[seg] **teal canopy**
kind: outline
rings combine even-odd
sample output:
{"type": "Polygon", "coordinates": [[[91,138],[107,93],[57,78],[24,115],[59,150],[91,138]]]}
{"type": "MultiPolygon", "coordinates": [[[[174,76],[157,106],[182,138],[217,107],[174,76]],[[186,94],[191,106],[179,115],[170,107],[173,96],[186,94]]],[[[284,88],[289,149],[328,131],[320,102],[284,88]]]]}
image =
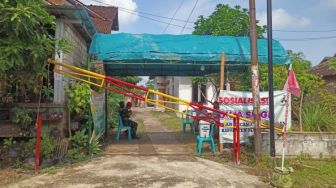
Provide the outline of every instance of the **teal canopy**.
{"type": "MultiPolygon", "coordinates": [[[[221,54],[225,54],[226,58],[226,67],[230,70],[236,70],[245,65],[249,65],[251,60],[250,49],[250,41],[248,37],[218,36],[182,35],[164,35],[142,34],[130,34],[123,33],[119,34],[95,34],[91,43],[90,50],[90,54],[94,55],[99,60],[104,62],[105,68],[109,76],[124,76],[128,75],[147,76],[199,76],[219,72],[221,54]]],[[[288,55],[286,51],[278,41],[273,40],[273,64],[290,64],[288,55]]],[[[268,63],[267,43],[267,39],[258,39],[258,57],[259,63],[268,63]]]]}

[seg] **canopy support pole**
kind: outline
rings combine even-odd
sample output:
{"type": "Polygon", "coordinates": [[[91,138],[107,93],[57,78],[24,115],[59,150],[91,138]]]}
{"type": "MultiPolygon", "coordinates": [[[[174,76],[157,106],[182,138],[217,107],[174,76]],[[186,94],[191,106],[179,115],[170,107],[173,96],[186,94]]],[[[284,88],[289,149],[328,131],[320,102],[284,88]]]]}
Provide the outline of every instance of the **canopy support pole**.
{"type": "MultiPolygon", "coordinates": [[[[224,73],[225,69],[225,56],[223,53],[221,56],[220,72],[220,90],[224,90],[225,80],[225,74],[224,76],[225,72],[224,73]]],[[[223,151],[223,144],[221,144],[220,139],[220,127],[218,127],[218,149],[220,153],[223,151]]]]}

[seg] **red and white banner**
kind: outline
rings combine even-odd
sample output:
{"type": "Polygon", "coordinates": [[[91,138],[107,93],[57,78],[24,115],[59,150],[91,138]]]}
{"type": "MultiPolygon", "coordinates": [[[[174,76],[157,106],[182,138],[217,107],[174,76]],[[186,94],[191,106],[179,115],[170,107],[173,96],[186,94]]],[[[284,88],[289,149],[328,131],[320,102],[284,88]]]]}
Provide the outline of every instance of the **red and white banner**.
{"type": "MultiPolygon", "coordinates": [[[[240,117],[251,119],[253,118],[253,100],[251,92],[231,91],[221,90],[218,100],[220,104],[220,110],[228,113],[235,114],[239,114],[240,117]]],[[[274,121],[276,125],[284,125],[286,117],[286,91],[274,91],[274,111],[275,115],[274,117],[274,121]]],[[[262,122],[264,120],[269,121],[269,115],[268,92],[260,92],[260,116],[262,122]]],[[[242,142],[249,142],[249,136],[253,135],[253,127],[252,123],[247,122],[240,120],[240,126],[242,127],[240,137],[242,142]]],[[[220,143],[232,143],[233,137],[233,133],[231,128],[221,128],[220,133],[220,143]]],[[[288,120],[287,128],[291,128],[291,112],[290,99],[289,97],[288,115],[288,120]]],[[[232,126],[232,119],[226,120],[226,126],[232,126]]],[[[223,116],[220,121],[225,121],[223,116]]]]}

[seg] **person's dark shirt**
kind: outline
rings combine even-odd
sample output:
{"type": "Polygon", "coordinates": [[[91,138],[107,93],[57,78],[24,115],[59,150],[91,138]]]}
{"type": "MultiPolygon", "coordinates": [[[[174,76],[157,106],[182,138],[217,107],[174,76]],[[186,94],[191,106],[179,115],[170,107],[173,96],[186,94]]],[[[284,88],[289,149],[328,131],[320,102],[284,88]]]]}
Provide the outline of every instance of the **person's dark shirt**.
{"type": "Polygon", "coordinates": [[[128,108],[123,108],[120,113],[121,113],[122,120],[124,125],[126,124],[129,119],[131,115],[129,112],[128,108]]]}

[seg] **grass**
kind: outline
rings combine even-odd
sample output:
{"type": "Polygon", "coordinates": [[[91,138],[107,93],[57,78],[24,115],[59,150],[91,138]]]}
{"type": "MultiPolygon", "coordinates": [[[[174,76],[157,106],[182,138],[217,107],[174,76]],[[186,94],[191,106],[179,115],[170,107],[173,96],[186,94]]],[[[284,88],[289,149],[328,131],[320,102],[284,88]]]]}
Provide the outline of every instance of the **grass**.
{"type": "Polygon", "coordinates": [[[56,174],[57,170],[64,166],[65,165],[62,165],[58,166],[53,166],[46,168],[40,170],[41,173],[44,174],[56,174]]]}
{"type": "MultiPolygon", "coordinates": [[[[315,160],[306,155],[302,155],[292,159],[285,159],[285,167],[293,167],[294,171],[291,175],[293,187],[335,187],[336,183],[336,159],[315,160]]],[[[253,152],[253,146],[250,145],[241,147],[241,161],[242,165],[237,166],[233,166],[237,168],[241,168],[246,171],[246,172],[260,177],[263,182],[270,182],[273,170],[275,166],[281,166],[281,159],[277,158],[273,160],[267,155],[263,155],[263,160],[257,164],[255,156],[253,152]]],[[[166,112],[150,111],[151,114],[159,119],[161,123],[169,129],[181,133],[181,141],[191,139],[195,139],[194,135],[190,134],[185,134],[181,132],[182,119],[177,117],[174,112],[166,112]]],[[[226,150],[224,153],[218,155],[214,155],[210,152],[204,152],[201,157],[203,158],[221,163],[232,164],[233,159],[231,151],[226,150]]]]}
{"type": "Polygon", "coordinates": [[[144,123],[142,119],[140,119],[136,118],[138,119],[133,120],[138,123],[137,134],[139,136],[140,136],[144,135],[145,131],[144,123]]]}
{"type": "MultiPolygon", "coordinates": [[[[185,144],[190,145],[190,147],[195,148],[196,146],[196,136],[191,133],[188,128],[189,128],[187,125],[186,133],[182,132],[182,118],[178,118],[175,113],[170,111],[164,112],[154,111],[150,111],[151,115],[152,115],[159,119],[159,120],[162,124],[164,126],[168,129],[176,133],[175,134],[176,140],[177,138],[179,142],[185,144]]],[[[196,154],[196,148],[195,150],[195,156],[196,154]]]]}
{"type": "Polygon", "coordinates": [[[164,112],[154,111],[150,111],[151,115],[152,115],[158,118],[162,124],[166,127],[171,130],[177,131],[181,131],[182,127],[182,118],[178,118],[174,112],[164,112]]]}
{"type": "Polygon", "coordinates": [[[292,167],[294,168],[294,172],[291,174],[292,182],[293,180],[294,187],[329,187],[336,186],[336,159],[322,160],[305,159],[305,160],[298,161],[294,161],[294,160],[289,162],[292,167]]]}

